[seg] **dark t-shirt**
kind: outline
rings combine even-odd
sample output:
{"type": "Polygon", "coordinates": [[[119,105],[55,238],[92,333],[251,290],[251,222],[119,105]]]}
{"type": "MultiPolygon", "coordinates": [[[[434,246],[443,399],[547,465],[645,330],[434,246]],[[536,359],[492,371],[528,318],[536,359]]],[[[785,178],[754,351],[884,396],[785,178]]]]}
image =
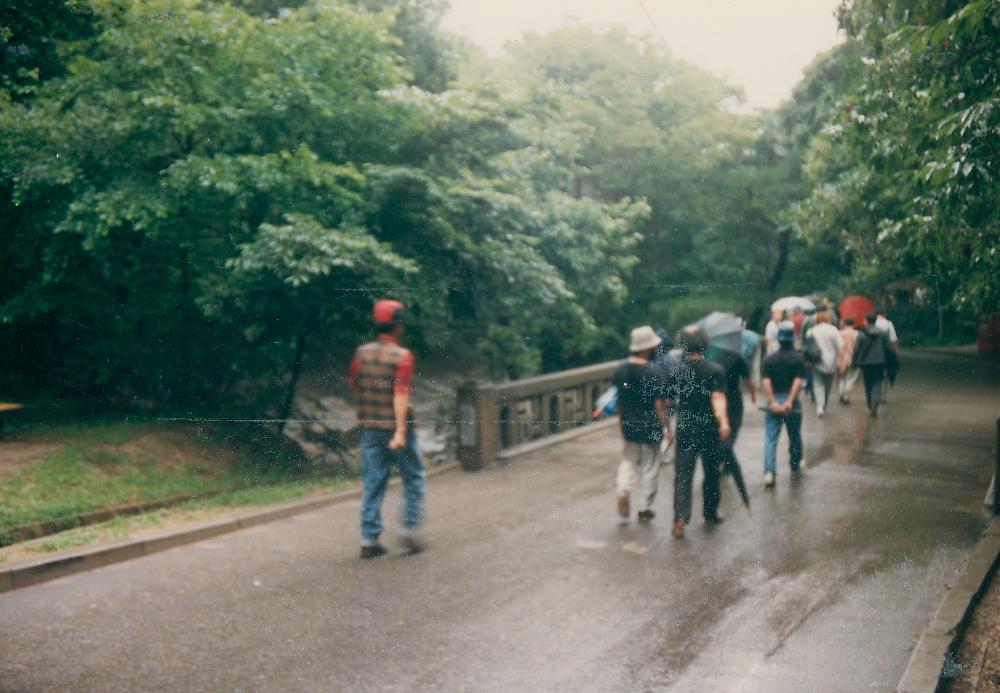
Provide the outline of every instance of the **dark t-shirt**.
{"type": "Polygon", "coordinates": [[[679,366],[675,368],[667,382],[667,392],[670,398],[677,402],[677,431],[679,437],[696,436],[718,436],[717,423],[712,409],[711,398],[713,392],[725,393],[725,370],[718,364],[702,360],[694,361],[682,359],[679,366]]]}
{"type": "Polygon", "coordinates": [[[655,410],[655,400],[666,398],[665,383],[658,368],[650,364],[636,364],[626,361],[619,365],[612,377],[612,384],[618,388],[618,403],[623,437],[626,441],[645,444],[658,445],[663,437],[662,427],[655,410]]]}
{"type": "Polygon", "coordinates": [[[762,366],[762,377],[770,379],[772,384],[772,389],[775,394],[788,394],[791,390],[793,382],[796,378],[806,379],[806,373],[805,360],[801,353],[793,349],[783,348],[764,359],[762,366]]]}
{"type": "Polygon", "coordinates": [[[739,354],[728,352],[719,356],[714,362],[719,364],[726,372],[726,407],[729,411],[730,423],[734,417],[734,414],[743,412],[743,392],[741,388],[741,383],[750,378],[750,368],[744,358],[739,354]]]}

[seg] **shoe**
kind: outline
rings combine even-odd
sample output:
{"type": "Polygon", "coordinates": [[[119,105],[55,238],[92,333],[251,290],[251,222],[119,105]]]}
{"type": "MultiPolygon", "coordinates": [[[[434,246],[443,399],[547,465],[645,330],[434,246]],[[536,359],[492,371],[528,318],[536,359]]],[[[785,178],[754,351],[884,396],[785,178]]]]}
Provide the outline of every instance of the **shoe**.
{"type": "Polygon", "coordinates": [[[403,537],[402,543],[405,550],[405,555],[413,555],[418,554],[424,551],[426,547],[423,544],[412,537],[403,537]]]}
{"type": "Polygon", "coordinates": [[[643,510],[638,512],[638,521],[643,522],[649,522],[655,518],[655,512],[651,510],[643,510]]]}
{"type": "Polygon", "coordinates": [[[376,544],[372,546],[365,546],[361,547],[360,555],[361,559],[369,559],[382,556],[388,553],[386,548],[380,544],[376,544]]]}
{"type": "Polygon", "coordinates": [[[869,412],[870,416],[874,418],[875,417],[877,417],[877,408],[873,409],[870,409],[869,412]]]}
{"type": "Polygon", "coordinates": [[[767,472],[764,476],[765,487],[769,488],[773,488],[775,485],[775,476],[772,472],[767,472]]]}
{"type": "Polygon", "coordinates": [[[802,471],[801,467],[791,469],[791,478],[794,480],[798,480],[802,479],[803,475],[803,471],[802,471]]]}
{"type": "Polygon", "coordinates": [[[818,407],[817,410],[817,417],[819,418],[823,418],[825,411],[823,407],[818,407]]]}
{"type": "Polygon", "coordinates": [[[619,515],[624,518],[629,518],[630,514],[630,497],[628,491],[620,491],[617,497],[617,507],[619,515]]]}
{"type": "Polygon", "coordinates": [[[684,519],[679,519],[675,521],[672,530],[672,536],[676,539],[683,539],[685,532],[685,527],[686,523],[684,519]]]}
{"type": "Polygon", "coordinates": [[[726,519],[722,516],[717,514],[713,516],[705,516],[705,523],[712,525],[721,525],[726,519]]]}

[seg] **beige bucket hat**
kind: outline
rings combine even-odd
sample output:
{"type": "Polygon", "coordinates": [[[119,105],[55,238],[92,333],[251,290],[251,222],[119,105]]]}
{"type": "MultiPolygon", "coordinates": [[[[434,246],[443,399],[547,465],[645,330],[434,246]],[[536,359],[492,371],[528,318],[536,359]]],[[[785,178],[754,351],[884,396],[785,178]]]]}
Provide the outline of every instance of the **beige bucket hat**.
{"type": "Polygon", "coordinates": [[[630,347],[630,352],[635,353],[641,352],[657,348],[662,342],[661,338],[657,335],[651,326],[646,325],[636,328],[631,331],[630,347]]]}

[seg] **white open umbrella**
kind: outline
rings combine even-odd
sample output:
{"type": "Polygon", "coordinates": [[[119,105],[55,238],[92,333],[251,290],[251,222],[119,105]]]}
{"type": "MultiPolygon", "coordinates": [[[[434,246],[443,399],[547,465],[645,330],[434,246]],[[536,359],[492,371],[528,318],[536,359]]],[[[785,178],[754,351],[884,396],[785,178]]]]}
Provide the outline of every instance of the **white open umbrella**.
{"type": "Polygon", "coordinates": [[[789,296],[777,300],[771,305],[771,310],[791,311],[798,310],[807,311],[816,309],[815,304],[807,298],[794,296],[789,296]]]}

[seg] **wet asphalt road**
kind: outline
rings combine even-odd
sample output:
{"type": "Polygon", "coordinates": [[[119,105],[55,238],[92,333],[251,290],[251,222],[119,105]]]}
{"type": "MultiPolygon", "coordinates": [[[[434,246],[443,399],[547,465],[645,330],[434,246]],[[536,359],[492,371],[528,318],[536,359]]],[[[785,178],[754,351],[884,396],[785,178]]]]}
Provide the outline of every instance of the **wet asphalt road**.
{"type": "MultiPolygon", "coordinates": [[[[806,477],[791,483],[785,455],[779,457],[779,486],[771,492],[762,488],[762,425],[749,415],[737,448],[752,490],[753,516],[742,510],[730,481],[725,481],[724,526],[709,530],[696,518],[683,542],[669,537],[673,466],[666,468],[654,523],[621,526],[615,513],[613,481],[619,446],[615,433],[597,433],[476,474],[455,471],[430,480],[426,554],[408,558],[396,555],[363,563],[356,558],[357,503],[350,503],[0,596],[0,686],[1,690],[337,691],[341,690],[580,691],[846,691],[891,690],[905,667],[914,640],[987,520],[981,504],[992,472],[996,416],[1000,415],[1000,367],[994,362],[921,353],[906,356],[903,377],[877,420],[865,416],[860,385],[848,410],[833,404],[826,419],[806,418],[806,477]]],[[[397,493],[386,502],[389,517],[395,519],[397,493]]],[[[694,516],[700,519],[700,490],[694,516]]]]}

